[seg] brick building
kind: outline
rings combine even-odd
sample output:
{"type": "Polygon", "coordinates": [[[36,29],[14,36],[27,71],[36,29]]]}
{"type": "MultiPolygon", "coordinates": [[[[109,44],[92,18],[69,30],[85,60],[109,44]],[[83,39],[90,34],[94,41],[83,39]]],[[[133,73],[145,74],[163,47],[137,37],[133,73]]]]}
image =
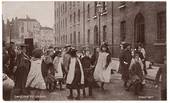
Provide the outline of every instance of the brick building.
{"type": "Polygon", "coordinates": [[[98,46],[103,41],[108,41],[110,49],[113,57],[119,57],[119,45],[121,41],[125,41],[131,43],[133,48],[139,42],[143,43],[146,50],[147,55],[147,59],[152,59],[156,62],[163,62],[162,58],[166,55],[166,2],[108,2],[100,2],[102,8],[102,12],[98,14],[98,5],[97,7],[98,2],[92,1],[87,1],[83,2],[77,1],[71,2],[62,1],[54,3],[55,24],[55,28],[56,44],[61,45],[67,44],[71,44],[77,47],[87,46],[92,47],[98,46]]]}

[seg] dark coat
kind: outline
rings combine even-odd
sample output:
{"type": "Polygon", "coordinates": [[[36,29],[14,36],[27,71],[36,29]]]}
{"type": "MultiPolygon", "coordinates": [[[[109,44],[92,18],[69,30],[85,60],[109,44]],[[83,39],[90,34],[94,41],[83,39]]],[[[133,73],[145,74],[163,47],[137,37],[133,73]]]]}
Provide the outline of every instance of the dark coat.
{"type": "Polygon", "coordinates": [[[122,69],[122,78],[124,81],[127,81],[129,79],[129,66],[130,66],[131,60],[132,59],[131,51],[130,50],[123,51],[122,55],[121,55],[121,57],[120,57],[120,65],[121,65],[121,69],[122,69]],[[125,62],[127,62],[125,63],[125,62]],[[126,64],[127,63],[127,64],[126,64]]]}
{"type": "MultiPolygon", "coordinates": [[[[84,87],[83,86],[81,83],[81,73],[80,66],[77,60],[75,67],[74,78],[71,84],[67,84],[67,86],[66,87],[70,89],[76,89],[84,87]]],[[[69,69],[71,69],[70,67],[69,69]]],[[[70,63],[69,64],[70,66],[70,63]]]]}
{"type": "Polygon", "coordinates": [[[84,73],[85,84],[85,88],[86,86],[90,86],[92,83],[94,79],[93,76],[93,71],[91,67],[92,63],[91,65],[91,58],[87,56],[84,56],[81,60],[82,65],[84,73]]]}
{"type": "Polygon", "coordinates": [[[21,55],[20,53],[17,57],[17,70],[15,72],[15,87],[20,89],[24,89],[26,84],[28,73],[29,73],[31,64],[30,59],[26,54],[21,53],[21,55]]]}

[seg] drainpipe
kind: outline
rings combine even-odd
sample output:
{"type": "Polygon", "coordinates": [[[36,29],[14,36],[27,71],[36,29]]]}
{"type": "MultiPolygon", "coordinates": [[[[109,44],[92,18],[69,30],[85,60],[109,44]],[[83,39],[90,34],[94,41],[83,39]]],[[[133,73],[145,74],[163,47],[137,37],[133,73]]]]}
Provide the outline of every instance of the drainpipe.
{"type": "Polygon", "coordinates": [[[112,55],[114,58],[114,32],[113,34],[114,30],[113,31],[114,28],[114,16],[113,12],[114,8],[113,5],[114,5],[112,0],[112,55]]]}

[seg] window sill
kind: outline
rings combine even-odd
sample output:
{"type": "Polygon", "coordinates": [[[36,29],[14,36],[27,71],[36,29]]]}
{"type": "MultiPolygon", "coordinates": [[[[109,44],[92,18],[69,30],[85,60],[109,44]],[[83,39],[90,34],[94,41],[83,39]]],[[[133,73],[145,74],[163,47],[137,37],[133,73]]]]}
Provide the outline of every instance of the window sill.
{"type": "Polygon", "coordinates": [[[121,5],[117,8],[122,9],[126,7],[126,5],[121,5]]]}
{"type": "Polygon", "coordinates": [[[96,15],[91,18],[95,19],[97,18],[97,17],[96,15]]]}
{"type": "Polygon", "coordinates": [[[90,18],[88,18],[87,20],[89,23],[90,19],[90,18]]]}
{"type": "Polygon", "coordinates": [[[155,44],[154,42],[154,46],[165,46],[167,44],[164,42],[160,43],[156,42],[155,44]]]}
{"type": "Polygon", "coordinates": [[[105,11],[100,15],[107,15],[107,13],[109,12],[105,11]]]}

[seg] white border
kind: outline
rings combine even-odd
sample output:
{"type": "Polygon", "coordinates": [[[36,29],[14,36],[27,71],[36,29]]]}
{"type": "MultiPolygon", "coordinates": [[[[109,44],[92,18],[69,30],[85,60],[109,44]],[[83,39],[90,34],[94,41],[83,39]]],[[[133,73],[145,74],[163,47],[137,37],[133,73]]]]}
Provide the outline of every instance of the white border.
{"type": "MultiPolygon", "coordinates": [[[[76,102],[74,103],[81,102],[85,102],[92,103],[90,102],[97,103],[104,103],[102,102],[109,103],[120,103],[124,102],[129,103],[146,103],[144,102],[149,103],[153,102],[156,103],[163,103],[168,102],[166,103],[170,102],[168,98],[169,96],[169,82],[168,78],[170,78],[170,75],[168,75],[170,70],[168,69],[170,69],[169,66],[170,62],[169,64],[169,56],[170,58],[169,53],[170,53],[169,49],[169,45],[168,45],[170,42],[170,29],[168,29],[170,21],[169,22],[170,14],[169,16],[170,4],[169,6],[170,2],[169,4],[170,1],[168,0],[124,0],[127,1],[147,1],[145,2],[150,1],[165,1],[167,2],[167,6],[165,7],[167,7],[166,12],[167,10],[167,65],[168,63],[167,68],[167,101],[119,101],[121,100],[115,101],[40,101],[40,102],[44,103],[51,102],[49,103],[53,102],[57,103],[61,102],[61,103],[76,102]]],[[[0,80],[0,94],[1,92],[0,97],[0,102],[3,103],[6,101],[3,101],[2,96],[2,2],[5,1],[16,1],[14,0],[3,0],[0,4],[1,9],[0,10],[1,15],[0,18],[0,29],[1,27],[0,31],[1,33],[0,40],[1,38],[0,43],[0,62],[1,70],[0,75],[1,73],[0,80]]],[[[33,1],[48,1],[46,0],[30,0],[33,1]]],[[[102,0],[86,0],[89,1],[104,1],[102,0]]],[[[122,0],[106,0],[109,1],[124,1],[122,0]]],[[[39,101],[25,101],[28,102],[36,102],[38,103],[39,101]]],[[[14,103],[21,102],[19,101],[11,101],[14,103]]],[[[62,0],[54,0],[57,1],[64,1],[62,0]]],[[[64,0],[67,1],[74,1],[72,0],[64,0]]],[[[76,1],[82,1],[80,0],[73,0],[76,1]]],[[[22,0],[16,0],[19,1],[24,1],[22,0]]],[[[26,1],[31,1],[29,0],[23,0],[26,1]]],[[[48,0],[51,1],[55,1],[53,0],[48,0]]]]}

